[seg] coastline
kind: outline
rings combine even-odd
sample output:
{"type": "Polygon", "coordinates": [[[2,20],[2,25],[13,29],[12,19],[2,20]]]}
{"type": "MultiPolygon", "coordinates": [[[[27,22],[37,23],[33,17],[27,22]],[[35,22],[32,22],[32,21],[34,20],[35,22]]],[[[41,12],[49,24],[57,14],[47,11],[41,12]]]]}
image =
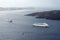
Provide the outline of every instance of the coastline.
{"type": "Polygon", "coordinates": [[[36,18],[43,18],[53,20],[60,20],[60,10],[50,10],[52,11],[48,11],[38,12],[28,14],[25,16],[36,16],[36,18]]]}

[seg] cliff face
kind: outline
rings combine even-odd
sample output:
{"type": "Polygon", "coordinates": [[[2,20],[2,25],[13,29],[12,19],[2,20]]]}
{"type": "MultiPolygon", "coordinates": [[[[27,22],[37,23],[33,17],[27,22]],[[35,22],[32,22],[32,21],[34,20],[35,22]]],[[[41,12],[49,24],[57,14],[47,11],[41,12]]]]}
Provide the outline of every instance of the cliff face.
{"type": "Polygon", "coordinates": [[[54,10],[50,11],[38,12],[26,15],[29,16],[38,16],[35,18],[43,18],[55,20],[60,20],[60,10],[54,10]]]}

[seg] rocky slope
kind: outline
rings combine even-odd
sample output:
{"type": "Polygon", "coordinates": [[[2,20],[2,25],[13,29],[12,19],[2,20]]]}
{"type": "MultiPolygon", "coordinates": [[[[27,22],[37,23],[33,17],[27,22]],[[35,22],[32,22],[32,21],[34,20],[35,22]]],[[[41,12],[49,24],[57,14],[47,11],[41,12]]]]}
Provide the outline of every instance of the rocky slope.
{"type": "Polygon", "coordinates": [[[36,18],[43,18],[55,20],[60,20],[60,10],[51,10],[53,11],[49,11],[39,12],[28,14],[25,16],[36,16],[36,18]]]}

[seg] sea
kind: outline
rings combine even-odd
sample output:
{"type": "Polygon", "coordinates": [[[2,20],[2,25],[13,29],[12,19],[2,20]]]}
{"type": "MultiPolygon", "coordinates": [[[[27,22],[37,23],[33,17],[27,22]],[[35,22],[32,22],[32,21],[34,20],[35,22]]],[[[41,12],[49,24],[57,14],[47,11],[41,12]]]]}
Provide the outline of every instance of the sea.
{"type": "Polygon", "coordinates": [[[60,20],[53,20],[41,19],[37,19],[33,16],[26,16],[24,15],[32,13],[37,12],[42,10],[36,9],[25,9],[23,10],[10,10],[6,11],[8,10],[4,11],[0,11],[0,40],[60,40],[60,20]],[[35,23],[47,23],[49,25],[48,28],[36,27],[32,26],[34,25],[31,25],[35,23]],[[12,20],[12,22],[9,21],[12,20]]]}

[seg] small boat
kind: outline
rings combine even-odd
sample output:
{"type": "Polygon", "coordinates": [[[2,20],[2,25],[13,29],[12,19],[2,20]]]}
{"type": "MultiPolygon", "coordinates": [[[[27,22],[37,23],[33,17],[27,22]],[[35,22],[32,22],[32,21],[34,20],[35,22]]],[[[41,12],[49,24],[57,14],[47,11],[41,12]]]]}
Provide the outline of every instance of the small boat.
{"type": "Polygon", "coordinates": [[[48,26],[48,24],[46,23],[34,23],[33,26],[42,27],[47,28],[48,26]]]}
{"type": "Polygon", "coordinates": [[[12,23],[12,20],[8,21],[11,23],[12,23]]]}

